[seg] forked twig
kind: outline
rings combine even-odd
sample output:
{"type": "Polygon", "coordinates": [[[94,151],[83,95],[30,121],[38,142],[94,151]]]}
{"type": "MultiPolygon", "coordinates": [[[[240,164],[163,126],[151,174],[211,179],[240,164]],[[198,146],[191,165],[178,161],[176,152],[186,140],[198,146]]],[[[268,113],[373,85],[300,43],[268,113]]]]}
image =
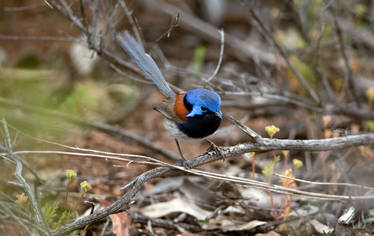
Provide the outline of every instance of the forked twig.
{"type": "Polygon", "coordinates": [[[249,136],[252,142],[256,143],[260,142],[259,141],[262,137],[259,135],[254,131],[240,122],[235,119],[231,116],[230,115],[229,119],[233,124],[249,136]]]}
{"type": "Polygon", "coordinates": [[[36,220],[36,224],[42,227],[43,229],[44,230],[40,232],[44,235],[50,235],[50,231],[49,227],[42,214],[40,205],[36,198],[35,194],[31,187],[27,182],[22,175],[23,164],[22,163],[17,157],[13,155],[12,144],[8,128],[7,123],[5,119],[2,119],[2,124],[6,142],[7,150],[8,157],[12,158],[15,161],[16,167],[14,175],[22,186],[25,192],[30,200],[33,212],[36,220]]]}

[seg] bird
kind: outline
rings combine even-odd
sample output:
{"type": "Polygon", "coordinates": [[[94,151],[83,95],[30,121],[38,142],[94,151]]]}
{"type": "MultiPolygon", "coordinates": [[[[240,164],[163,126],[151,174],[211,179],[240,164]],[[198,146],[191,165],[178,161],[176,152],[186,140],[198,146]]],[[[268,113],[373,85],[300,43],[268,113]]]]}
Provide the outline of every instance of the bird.
{"type": "Polygon", "coordinates": [[[117,42],[120,46],[146,75],[159,89],[166,99],[159,104],[156,105],[154,109],[159,112],[165,117],[164,126],[175,139],[176,144],[184,166],[187,167],[186,160],[183,155],[179,144],[178,139],[197,140],[202,139],[206,139],[215,150],[219,151],[217,146],[206,138],[214,133],[219,127],[222,119],[221,104],[221,98],[215,91],[203,88],[198,88],[177,93],[173,91],[165,79],[157,65],[150,55],[145,52],[143,47],[127,30],[116,35],[117,42]]]}

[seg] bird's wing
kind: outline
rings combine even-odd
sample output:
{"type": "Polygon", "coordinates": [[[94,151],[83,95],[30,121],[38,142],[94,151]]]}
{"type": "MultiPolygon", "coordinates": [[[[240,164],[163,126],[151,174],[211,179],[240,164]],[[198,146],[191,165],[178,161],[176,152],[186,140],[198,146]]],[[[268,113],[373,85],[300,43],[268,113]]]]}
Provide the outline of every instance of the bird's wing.
{"type": "Polygon", "coordinates": [[[175,113],[173,109],[173,101],[171,104],[170,101],[163,101],[163,102],[155,106],[154,109],[159,112],[167,119],[174,122],[179,123],[183,121],[175,114],[175,113]]]}
{"type": "Polygon", "coordinates": [[[151,79],[157,86],[166,98],[170,99],[174,98],[176,94],[174,92],[170,87],[160,71],[154,60],[146,53],[141,45],[126,31],[117,35],[117,41],[122,48],[143,71],[147,77],[151,79]]]}

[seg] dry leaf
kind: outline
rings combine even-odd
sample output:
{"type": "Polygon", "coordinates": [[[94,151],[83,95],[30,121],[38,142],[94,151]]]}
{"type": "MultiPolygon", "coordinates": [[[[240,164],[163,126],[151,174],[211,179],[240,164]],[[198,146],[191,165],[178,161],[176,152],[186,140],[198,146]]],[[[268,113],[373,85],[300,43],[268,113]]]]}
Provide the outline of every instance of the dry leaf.
{"type": "Polygon", "coordinates": [[[112,221],[112,227],[113,233],[117,236],[128,236],[130,235],[129,231],[130,231],[131,220],[126,212],[123,212],[119,213],[110,215],[110,217],[112,221]]]}
{"type": "Polygon", "coordinates": [[[331,234],[334,230],[334,229],[329,227],[326,225],[325,225],[314,219],[308,222],[311,223],[313,227],[318,233],[323,234],[331,234]]]}
{"type": "Polygon", "coordinates": [[[268,232],[264,234],[260,233],[255,235],[256,236],[280,236],[280,234],[278,234],[278,233],[274,231],[269,231],[271,232],[268,232]]]}
{"type": "Polygon", "coordinates": [[[196,219],[200,220],[204,220],[209,216],[213,213],[212,212],[204,210],[200,208],[193,203],[184,198],[176,198],[172,200],[167,202],[158,203],[151,205],[148,206],[141,209],[141,213],[146,216],[152,218],[156,218],[165,216],[171,213],[178,212],[183,212],[195,217],[196,219]]]}
{"type": "Polygon", "coordinates": [[[365,146],[360,146],[359,148],[360,152],[365,159],[370,160],[374,159],[374,153],[369,147],[365,146]]]}
{"type": "Polygon", "coordinates": [[[17,200],[15,202],[18,204],[25,204],[23,203],[27,202],[28,198],[23,192],[20,194],[16,194],[16,196],[17,200]]]}
{"type": "Polygon", "coordinates": [[[189,179],[184,179],[183,184],[179,189],[186,197],[187,199],[191,201],[199,207],[204,208],[202,209],[214,211],[215,209],[221,205],[221,203],[224,199],[220,196],[216,192],[206,188],[207,187],[203,185],[199,185],[190,181],[189,179]]]}

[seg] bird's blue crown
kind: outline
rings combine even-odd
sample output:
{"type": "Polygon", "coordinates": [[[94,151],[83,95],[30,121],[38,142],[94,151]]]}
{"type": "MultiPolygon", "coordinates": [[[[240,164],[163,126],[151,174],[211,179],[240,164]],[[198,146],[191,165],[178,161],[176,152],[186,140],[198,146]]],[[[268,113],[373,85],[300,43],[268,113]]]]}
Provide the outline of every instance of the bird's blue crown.
{"type": "Polygon", "coordinates": [[[215,92],[207,89],[199,88],[197,89],[189,90],[186,94],[186,100],[192,105],[192,109],[188,115],[186,116],[189,117],[193,117],[198,115],[202,115],[208,111],[219,114],[221,117],[222,113],[220,109],[221,101],[221,100],[219,95],[215,92]]]}

